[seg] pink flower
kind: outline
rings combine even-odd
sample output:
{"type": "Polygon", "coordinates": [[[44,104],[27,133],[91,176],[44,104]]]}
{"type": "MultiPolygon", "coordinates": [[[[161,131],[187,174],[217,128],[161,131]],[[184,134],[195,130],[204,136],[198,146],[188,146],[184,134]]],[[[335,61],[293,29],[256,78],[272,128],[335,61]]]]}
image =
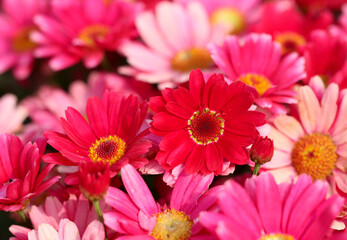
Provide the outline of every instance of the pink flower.
{"type": "Polygon", "coordinates": [[[145,183],[137,171],[131,165],[127,165],[122,168],[121,173],[123,182],[128,194],[125,193],[118,189],[110,187],[105,199],[108,204],[114,209],[104,214],[105,224],[122,235],[119,239],[131,238],[136,239],[168,239],[168,235],[172,239],[201,239],[212,236],[205,232],[198,221],[199,212],[209,209],[214,208],[217,193],[221,191],[221,187],[215,187],[206,192],[213,179],[213,174],[204,176],[199,174],[186,175],[184,172],[179,177],[173,190],[169,209],[165,205],[162,209],[159,204],[155,202],[153,196],[145,183]]]}
{"type": "Polygon", "coordinates": [[[0,210],[7,211],[17,211],[22,210],[29,204],[30,199],[38,195],[47,189],[52,185],[59,180],[60,176],[56,176],[48,179],[45,182],[44,180],[55,164],[47,164],[39,174],[41,158],[45,150],[46,144],[46,140],[42,138],[38,139],[33,145],[30,141],[24,146],[21,140],[17,136],[6,134],[2,134],[0,137],[0,186],[0,210]]]}
{"type": "Polygon", "coordinates": [[[151,83],[158,83],[161,90],[167,87],[172,87],[184,82],[188,81],[188,77],[191,70],[198,68],[203,70],[210,71],[213,64],[209,53],[207,49],[207,44],[213,42],[220,42],[226,33],[223,29],[211,26],[209,22],[207,13],[201,4],[194,2],[190,3],[185,7],[178,3],[164,1],[157,4],[155,12],[149,11],[140,14],[136,19],[135,23],[144,44],[139,41],[127,42],[122,47],[122,51],[126,57],[130,67],[123,67],[120,69],[121,73],[134,76],[139,80],[151,83]]]}
{"type": "Polygon", "coordinates": [[[35,51],[35,56],[40,57],[50,57],[49,66],[56,71],[66,68],[82,60],[87,68],[94,68],[100,63],[104,56],[104,51],[116,51],[124,40],[130,37],[134,34],[134,29],[133,22],[135,17],[140,10],[139,5],[120,0],[111,1],[99,0],[67,0],[63,1],[59,0],[52,0],[52,12],[51,16],[45,15],[36,16],[34,20],[39,27],[40,32],[33,33],[31,37],[39,46],[35,51]]]}
{"type": "Polygon", "coordinates": [[[223,46],[211,45],[210,50],[214,61],[228,77],[232,81],[241,81],[252,87],[255,98],[255,103],[261,107],[268,108],[275,114],[286,113],[286,108],[281,104],[285,103],[290,104],[296,102],[295,96],[295,92],[291,90],[292,86],[301,79],[305,78],[304,65],[304,59],[298,57],[297,53],[292,53],[281,59],[281,46],[272,40],[271,36],[263,34],[250,34],[241,40],[234,36],[230,36],[225,39],[223,46]]]}
{"type": "Polygon", "coordinates": [[[343,203],[343,199],[337,196],[326,199],[326,195],[329,187],[321,181],[312,182],[311,177],[304,175],[300,176],[296,183],[276,185],[272,175],[264,173],[257,177],[254,176],[246,181],[244,188],[234,181],[229,181],[224,184],[224,191],[219,193],[219,203],[221,211],[220,213],[211,212],[203,213],[200,220],[203,225],[218,236],[219,239],[248,240],[269,240],[273,239],[300,240],[322,240],[329,231],[331,224],[341,209],[343,203]]]}
{"type": "Polygon", "coordinates": [[[2,0],[2,13],[0,17],[0,73],[3,73],[13,67],[13,74],[16,79],[22,80],[28,77],[32,70],[34,59],[33,52],[37,46],[29,37],[30,33],[37,28],[36,27],[32,20],[36,14],[43,13],[47,11],[48,0],[27,1],[25,0],[2,0]],[[20,12],[19,7],[26,10],[20,12]]]}
{"type": "Polygon", "coordinates": [[[286,181],[292,176],[303,174],[309,174],[314,180],[319,179],[324,180],[330,183],[333,189],[337,188],[344,193],[347,193],[347,177],[345,165],[347,158],[347,140],[346,136],[347,132],[347,96],[346,91],[339,92],[339,88],[336,84],[332,83],[325,89],[324,83],[319,77],[315,77],[310,81],[310,85],[298,88],[298,102],[297,106],[298,114],[298,119],[292,116],[282,115],[278,116],[274,121],[269,137],[273,139],[275,149],[272,161],[262,166],[265,170],[270,170],[278,182],[286,181]]]}
{"type": "Polygon", "coordinates": [[[0,99],[0,113],[1,111],[0,120],[0,133],[13,133],[18,131],[21,130],[23,121],[24,121],[28,114],[28,112],[26,108],[21,105],[17,105],[17,98],[15,95],[11,94],[4,94],[0,99]]]}
{"type": "MultiPolygon", "coordinates": [[[[198,2],[202,3],[208,12],[210,17],[210,22],[214,25],[220,25],[227,29],[231,34],[239,34],[245,31],[250,23],[255,21],[256,12],[261,3],[261,0],[249,0],[245,1],[235,0],[198,0],[198,2]]],[[[178,2],[184,3],[191,2],[197,0],[175,0],[178,2]]]]}

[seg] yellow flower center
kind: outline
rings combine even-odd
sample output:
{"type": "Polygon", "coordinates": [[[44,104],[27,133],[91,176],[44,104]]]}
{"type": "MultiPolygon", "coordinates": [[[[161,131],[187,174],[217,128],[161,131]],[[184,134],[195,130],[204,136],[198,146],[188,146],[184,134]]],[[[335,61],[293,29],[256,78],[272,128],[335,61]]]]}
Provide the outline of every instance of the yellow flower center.
{"type": "Polygon", "coordinates": [[[208,68],[212,64],[212,60],[209,53],[206,49],[202,48],[192,48],[187,50],[183,50],[179,52],[172,58],[171,63],[171,67],[176,70],[180,72],[188,72],[192,70],[197,68],[202,69],[208,68]]]}
{"type": "Polygon", "coordinates": [[[193,222],[188,215],[184,212],[173,209],[168,209],[163,212],[158,213],[156,216],[156,224],[151,233],[150,234],[154,239],[159,240],[186,240],[190,237],[193,224],[193,222]]]}
{"type": "Polygon", "coordinates": [[[262,75],[250,73],[240,76],[238,79],[239,80],[250,86],[254,87],[257,91],[260,97],[261,96],[272,86],[272,85],[269,79],[266,77],[262,75]]]}
{"type": "Polygon", "coordinates": [[[293,236],[285,234],[266,234],[268,235],[264,235],[258,240],[295,240],[295,238],[293,236]]]}
{"type": "Polygon", "coordinates": [[[296,142],[292,151],[292,163],[298,174],[302,174],[305,173],[311,176],[313,180],[324,179],[331,174],[336,165],[337,160],[338,156],[336,152],[337,148],[330,136],[319,133],[314,133],[303,137],[297,142],[296,142]]]}
{"type": "Polygon", "coordinates": [[[30,38],[30,35],[32,31],[36,29],[36,28],[32,26],[30,27],[25,27],[19,30],[15,35],[13,39],[12,46],[13,50],[16,52],[20,53],[24,52],[31,51],[37,46],[36,43],[32,42],[30,38]]]}
{"type": "Polygon", "coordinates": [[[98,140],[94,143],[92,145],[89,150],[89,158],[94,162],[102,162],[107,163],[110,165],[114,164],[118,160],[124,155],[125,149],[125,143],[122,139],[115,135],[113,136],[103,137],[98,140]]]}
{"type": "Polygon", "coordinates": [[[95,25],[90,25],[81,30],[79,34],[79,38],[87,45],[90,47],[92,47],[96,46],[96,41],[102,41],[108,34],[110,30],[109,27],[106,26],[101,24],[93,24],[95,25]]]}
{"type": "Polygon", "coordinates": [[[300,47],[306,44],[306,41],[304,37],[294,32],[285,32],[280,34],[279,34],[275,37],[275,41],[276,41],[281,44],[282,50],[282,54],[285,54],[293,52],[298,51],[299,47],[300,47]]]}
{"type": "Polygon", "coordinates": [[[224,134],[224,120],[221,116],[220,113],[216,113],[215,111],[208,109],[210,108],[206,108],[201,111],[195,111],[191,117],[188,121],[188,131],[190,135],[194,142],[200,145],[206,145],[218,141],[219,137],[224,134]]]}
{"type": "Polygon", "coordinates": [[[234,8],[230,8],[226,7],[227,8],[220,8],[214,11],[211,16],[211,23],[214,24],[222,25],[228,29],[231,34],[238,34],[242,32],[245,29],[246,25],[246,20],[244,15],[238,10],[234,8]]]}

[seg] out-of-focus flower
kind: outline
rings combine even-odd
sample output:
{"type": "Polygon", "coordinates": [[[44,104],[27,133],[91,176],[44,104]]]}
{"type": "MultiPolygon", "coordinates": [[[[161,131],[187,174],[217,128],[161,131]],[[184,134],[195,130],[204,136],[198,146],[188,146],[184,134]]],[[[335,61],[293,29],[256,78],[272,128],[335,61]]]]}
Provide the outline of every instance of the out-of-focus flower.
{"type": "Polygon", "coordinates": [[[46,140],[43,138],[38,139],[34,144],[30,142],[24,146],[21,140],[17,136],[6,134],[2,134],[0,137],[0,186],[0,210],[12,212],[22,210],[28,205],[31,199],[44,191],[59,180],[60,176],[55,176],[44,181],[47,175],[55,164],[47,164],[39,174],[41,158],[45,150],[46,144],[46,140]]]}
{"type": "Polygon", "coordinates": [[[274,149],[273,141],[269,138],[267,137],[257,136],[254,141],[250,150],[250,156],[251,160],[257,164],[261,165],[271,161],[272,157],[273,157],[274,149]]]}
{"type": "Polygon", "coordinates": [[[104,213],[105,224],[110,228],[122,234],[121,238],[152,239],[204,239],[212,236],[205,232],[198,221],[199,212],[210,209],[214,209],[218,194],[223,188],[218,186],[207,191],[213,179],[213,173],[206,176],[199,174],[186,175],[183,171],[180,175],[173,190],[169,209],[165,205],[162,209],[155,201],[150,191],[138,172],[131,166],[131,165],[127,165],[122,168],[121,173],[123,182],[128,194],[111,186],[105,199],[107,204],[113,207],[111,211],[104,213]]]}
{"type": "Polygon", "coordinates": [[[301,8],[306,10],[307,11],[315,12],[326,8],[337,9],[341,7],[342,5],[346,3],[346,1],[344,0],[295,0],[295,1],[301,8]]]}
{"type": "Polygon", "coordinates": [[[188,3],[186,7],[178,3],[165,1],[157,4],[155,12],[149,11],[140,14],[136,19],[135,24],[144,43],[138,42],[128,42],[122,45],[121,49],[130,65],[120,68],[120,72],[129,75],[134,76],[139,80],[151,83],[158,83],[161,90],[167,87],[173,87],[183,82],[187,82],[190,71],[196,68],[199,68],[207,72],[213,71],[213,63],[207,48],[207,44],[213,42],[220,43],[225,35],[225,30],[219,27],[212,27],[209,22],[206,10],[197,2],[188,3]]]}
{"type": "Polygon", "coordinates": [[[315,77],[310,81],[310,85],[298,88],[298,104],[297,104],[299,119],[294,118],[293,116],[281,115],[274,120],[274,125],[271,130],[269,137],[273,139],[275,149],[272,161],[262,166],[264,169],[271,170],[271,172],[279,182],[288,180],[292,176],[303,174],[308,174],[315,180],[319,179],[328,181],[332,186],[332,190],[336,187],[342,192],[347,193],[346,177],[347,177],[345,164],[347,160],[347,122],[346,118],[347,114],[347,97],[346,92],[339,92],[339,88],[336,84],[332,83],[325,89],[323,82],[319,77],[315,77]]]}
{"type": "Polygon", "coordinates": [[[285,103],[289,104],[296,103],[295,92],[291,90],[292,86],[301,79],[305,78],[304,63],[304,59],[299,57],[297,53],[292,53],[281,59],[281,45],[273,41],[270,35],[262,34],[250,34],[241,40],[234,36],[227,37],[224,42],[223,46],[211,45],[210,49],[213,60],[227,76],[232,81],[241,81],[245,83],[253,89],[253,93],[255,97],[255,103],[261,107],[268,108],[275,114],[286,113],[286,108],[281,104],[285,103]]]}
{"type": "Polygon", "coordinates": [[[108,188],[110,184],[110,174],[109,165],[102,162],[98,162],[94,163],[94,162],[87,161],[80,163],[79,168],[79,184],[81,191],[86,198],[92,201],[102,199],[107,192],[108,188]]]}
{"type": "MultiPolygon", "coordinates": [[[[198,0],[198,1],[204,5],[208,12],[210,17],[210,22],[214,25],[218,25],[223,26],[226,30],[232,34],[239,34],[245,31],[250,23],[256,20],[256,12],[261,2],[260,0],[249,0],[245,1],[233,0],[216,0],[212,1],[208,0],[198,0]]],[[[183,3],[191,2],[196,0],[175,0],[183,3]]]]}
{"type": "Polygon", "coordinates": [[[254,100],[252,93],[247,90],[247,86],[241,82],[236,82],[229,85],[224,81],[223,75],[219,74],[214,74],[205,82],[203,74],[200,70],[195,70],[191,72],[189,83],[190,91],[182,87],[175,90],[171,89],[166,89],[162,91],[162,97],[154,97],[150,99],[150,107],[155,113],[151,127],[151,132],[159,136],[164,136],[159,145],[160,150],[156,158],[163,168],[167,170],[172,169],[181,164],[185,164],[185,170],[187,174],[201,172],[205,174],[211,173],[220,174],[238,164],[240,165],[249,163],[249,156],[246,147],[253,143],[256,133],[256,127],[266,123],[264,114],[256,111],[248,111],[252,105],[254,100]]]}
{"type": "Polygon", "coordinates": [[[10,69],[13,68],[13,74],[16,79],[21,80],[26,79],[32,71],[34,59],[33,52],[38,46],[30,39],[30,33],[37,28],[33,22],[33,18],[36,14],[45,13],[48,9],[48,1],[46,0],[29,1],[23,0],[2,0],[2,13],[0,16],[0,72],[1,74],[10,69]],[[20,12],[19,7],[26,10],[20,12]]]}
{"type": "Polygon", "coordinates": [[[220,213],[211,212],[203,213],[200,219],[200,221],[204,226],[217,235],[219,239],[252,240],[271,240],[275,239],[290,240],[309,240],[313,239],[322,240],[329,231],[331,224],[338,214],[342,207],[343,199],[335,195],[328,199],[325,198],[328,191],[328,187],[323,181],[317,181],[313,182],[309,176],[305,175],[300,176],[295,184],[285,184],[277,185],[271,175],[264,173],[257,177],[255,176],[246,180],[244,188],[234,181],[229,181],[224,184],[224,191],[219,193],[219,204],[221,209],[220,213]]]}
{"type": "Polygon", "coordinates": [[[48,162],[64,165],[77,166],[83,161],[102,162],[109,165],[112,171],[117,171],[128,162],[137,168],[141,167],[149,161],[142,156],[146,153],[151,146],[150,142],[142,138],[150,133],[147,128],[140,133],[139,132],[147,113],[148,105],[146,101],[139,102],[138,98],[132,95],[125,97],[113,92],[106,91],[101,99],[94,97],[88,99],[86,109],[86,118],[74,108],[70,107],[65,111],[66,119],[61,118],[62,127],[64,128],[65,134],[52,131],[48,131],[44,132],[49,144],[60,152],[48,154],[44,156],[44,160],[48,162]]]}
{"type": "Polygon", "coordinates": [[[0,133],[14,133],[20,130],[21,130],[23,121],[24,121],[28,114],[28,112],[25,107],[21,105],[17,105],[17,98],[15,95],[11,94],[4,94],[0,99],[0,133]]]}
{"type": "Polygon", "coordinates": [[[30,38],[39,45],[35,51],[35,56],[40,57],[50,57],[49,66],[56,71],[66,68],[82,60],[87,68],[93,68],[100,64],[104,56],[104,51],[116,51],[124,40],[134,35],[134,20],[141,8],[138,4],[120,0],[104,1],[106,0],[53,0],[51,4],[52,10],[51,15],[39,15],[35,17],[34,21],[39,27],[39,31],[34,32],[30,38]]]}

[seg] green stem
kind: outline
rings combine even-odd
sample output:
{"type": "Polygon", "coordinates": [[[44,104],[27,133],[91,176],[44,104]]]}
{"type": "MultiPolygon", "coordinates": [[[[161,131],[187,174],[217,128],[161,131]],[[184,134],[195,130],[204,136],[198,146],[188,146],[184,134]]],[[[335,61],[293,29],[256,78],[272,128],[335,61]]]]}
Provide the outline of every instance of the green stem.
{"type": "Polygon", "coordinates": [[[25,224],[27,227],[31,227],[30,226],[29,222],[23,210],[19,210],[18,212],[17,210],[18,215],[20,216],[22,220],[25,224]]]}
{"type": "Polygon", "coordinates": [[[253,171],[253,175],[258,175],[260,168],[261,165],[257,163],[255,163],[254,170],[253,171]]]}
{"type": "Polygon", "coordinates": [[[99,221],[103,224],[104,228],[105,236],[105,240],[108,240],[107,235],[106,227],[104,223],[103,215],[100,207],[100,203],[99,200],[94,200],[96,201],[92,201],[99,221]]]}

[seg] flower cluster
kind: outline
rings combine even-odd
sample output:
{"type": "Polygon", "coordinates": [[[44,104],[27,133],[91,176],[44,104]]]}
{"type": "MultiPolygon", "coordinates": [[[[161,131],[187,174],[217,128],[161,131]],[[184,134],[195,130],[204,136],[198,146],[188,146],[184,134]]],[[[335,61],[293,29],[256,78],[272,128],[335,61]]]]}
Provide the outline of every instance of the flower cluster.
{"type": "Polygon", "coordinates": [[[0,232],[0,239],[25,240],[132,240],[183,240],[218,239],[255,240],[347,240],[347,5],[344,0],[62,0],[1,0],[0,8],[0,211],[6,212],[0,217],[1,227],[9,230],[0,232]]]}

